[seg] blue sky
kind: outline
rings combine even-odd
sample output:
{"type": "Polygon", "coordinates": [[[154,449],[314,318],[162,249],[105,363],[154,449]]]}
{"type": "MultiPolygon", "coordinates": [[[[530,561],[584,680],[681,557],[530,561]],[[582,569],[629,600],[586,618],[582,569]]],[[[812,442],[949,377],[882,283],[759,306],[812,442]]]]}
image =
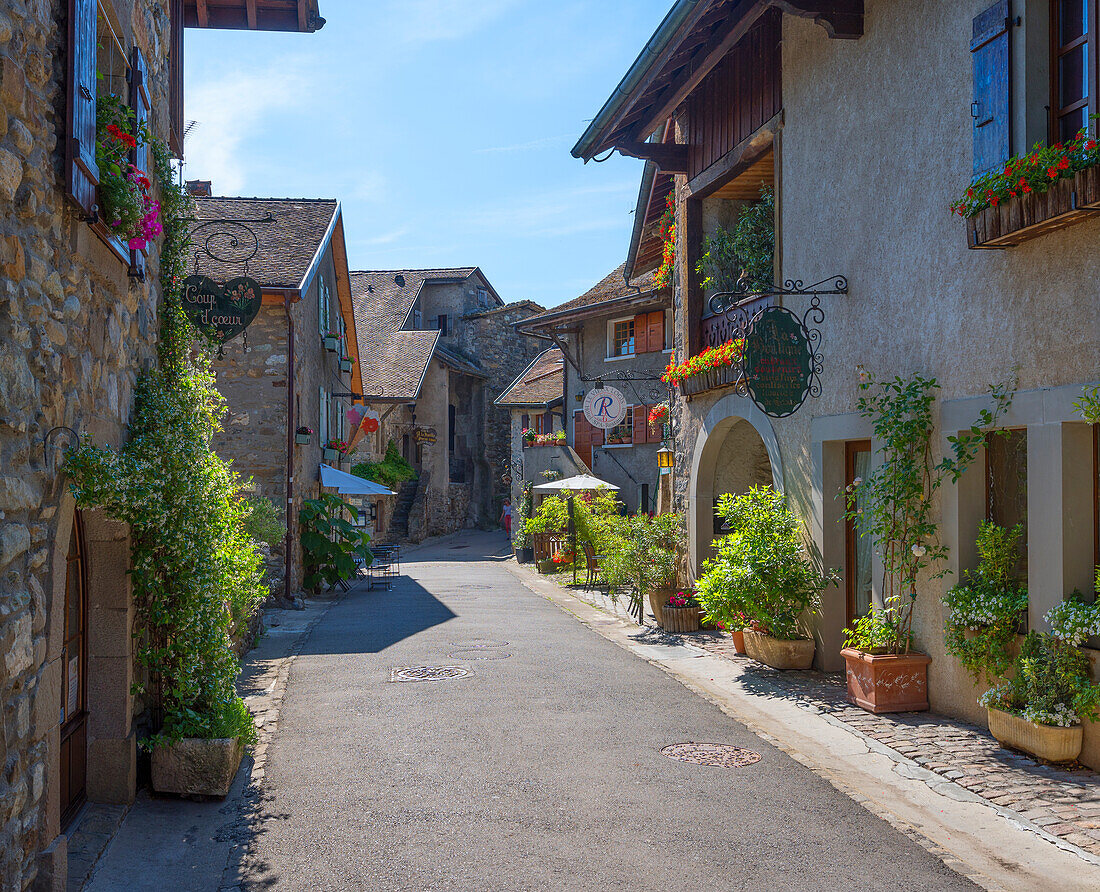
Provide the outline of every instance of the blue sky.
{"type": "Polygon", "coordinates": [[[616,156],[606,163],[584,165],[568,152],[670,8],[670,0],[319,0],[326,27],[311,35],[188,30],[186,34],[186,118],[197,122],[186,145],[186,177],[213,180],[215,194],[290,197],[335,197],[343,202],[350,265],[354,269],[479,265],[505,300],[532,299],[548,307],[577,296],[624,260],[643,162],[616,156]]]}

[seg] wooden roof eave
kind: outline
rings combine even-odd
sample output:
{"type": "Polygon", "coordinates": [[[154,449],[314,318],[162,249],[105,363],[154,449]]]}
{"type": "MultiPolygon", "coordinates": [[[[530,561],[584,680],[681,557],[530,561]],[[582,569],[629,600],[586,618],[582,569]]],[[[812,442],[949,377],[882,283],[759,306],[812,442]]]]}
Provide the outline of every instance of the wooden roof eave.
{"type": "Polygon", "coordinates": [[[184,0],[184,26],[191,28],[240,30],[255,30],[312,33],[322,28],[327,21],[319,15],[318,0],[184,0]]]}
{"type": "MultiPolygon", "coordinates": [[[[573,155],[586,161],[609,149],[624,149],[623,154],[660,161],[644,144],[644,136],[650,133],[675,111],[715,66],[769,8],[777,8],[788,14],[810,18],[824,28],[832,39],[856,39],[863,35],[864,0],[741,0],[732,6],[710,0],[691,7],[690,27],[685,31],[665,34],[666,26],[664,22],[647,46],[662,37],[660,50],[642,54],[573,149],[573,155]],[[706,13],[724,8],[723,17],[716,20],[707,18],[706,13]]],[[[662,155],[671,166],[679,161],[662,148],[662,155]]],[[[689,0],[680,0],[673,12],[689,4],[689,0]]]]}
{"type": "Polygon", "coordinates": [[[638,294],[629,294],[586,306],[572,309],[556,314],[552,311],[539,319],[528,319],[513,324],[518,333],[538,336],[537,331],[557,334],[578,332],[582,330],[584,322],[593,318],[604,317],[626,310],[634,310],[656,306],[666,307],[671,305],[671,297],[665,289],[650,288],[638,294]]]}

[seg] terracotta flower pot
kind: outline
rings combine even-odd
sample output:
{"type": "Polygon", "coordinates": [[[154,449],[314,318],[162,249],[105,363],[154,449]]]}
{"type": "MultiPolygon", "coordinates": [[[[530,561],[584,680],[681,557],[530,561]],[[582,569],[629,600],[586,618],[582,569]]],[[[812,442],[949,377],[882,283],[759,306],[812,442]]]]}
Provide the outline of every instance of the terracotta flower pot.
{"type": "Polygon", "coordinates": [[[1048,762],[1066,762],[1075,760],[1080,754],[1083,744],[1083,726],[1061,727],[1036,724],[1016,715],[987,706],[987,718],[990,732],[1003,746],[1023,751],[1048,762]]]}
{"type": "Polygon", "coordinates": [[[845,648],[840,652],[846,663],[847,697],[849,701],[872,713],[924,711],[929,708],[928,697],[927,668],[932,659],[926,654],[916,653],[898,655],[890,654],[873,654],[850,648],[845,648]]]}
{"type": "Polygon", "coordinates": [[[661,625],[667,632],[694,632],[700,629],[701,608],[697,607],[676,607],[665,604],[662,609],[662,618],[661,625]]]}
{"type": "Polygon", "coordinates": [[[154,790],[161,793],[170,793],[182,796],[200,796],[224,798],[228,794],[244,752],[243,744],[236,738],[210,740],[193,738],[186,738],[174,744],[157,746],[151,754],[151,779],[154,790]]]}
{"type": "Polygon", "coordinates": [[[675,589],[669,587],[652,590],[648,593],[648,598],[651,611],[657,623],[663,627],[664,625],[663,612],[664,606],[668,604],[669,598],[675,593],[675,589]]]}
{"type": "Polygon", "coordinates": [[[741,655],[747,655],[744,633],[744,630],[730,631],[730,638],[736,654],[741,655]]]}
{"type": "Polygon", "coordinates": [[[746,628],[743,633],[747,656],[772,668],[784,670],[797,669],[809,669],[812,665],[815,648],[815,642],[811,639],[781,640],[746,628]]]}

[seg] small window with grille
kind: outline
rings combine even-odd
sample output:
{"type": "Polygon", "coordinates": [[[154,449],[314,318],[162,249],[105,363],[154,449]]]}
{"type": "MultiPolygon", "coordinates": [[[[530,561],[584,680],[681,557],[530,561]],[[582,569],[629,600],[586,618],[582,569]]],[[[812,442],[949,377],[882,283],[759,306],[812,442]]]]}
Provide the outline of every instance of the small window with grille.
{"type": "Polygon", "coordinates": [[[631,356],[635,354],[635,321],[633,317],[629,319],[617,320],[611,323],[611,340],[609,353],[610,357],[631,356]]]}

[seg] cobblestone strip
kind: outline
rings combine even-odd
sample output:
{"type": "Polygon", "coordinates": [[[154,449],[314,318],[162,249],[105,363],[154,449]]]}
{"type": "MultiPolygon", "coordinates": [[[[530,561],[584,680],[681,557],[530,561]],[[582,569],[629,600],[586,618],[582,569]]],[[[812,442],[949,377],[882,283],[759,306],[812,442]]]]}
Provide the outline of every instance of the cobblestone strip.
{"type": "MultiPolygon", "coordinates": [[[[797,700],[801,707],[816,711],[873,742],[941,781],[950,782],[995,807],[1003,815],[1095,863],[1100,863],[1100,774],[1081,766],[1065,768],[1043,764],[1026,755],[1004,749],[988,732],[978,726],[931,713],[906,713],[874,715],[848,703],[843,676],[810,671],[778,672],[735,653],[729,638],[721,633],[706,632],[668,636],[680,643],[689,643],[742,666],[742,686],[756,696],[797,700]]],[[[937,790],[930,776],[926,781],[937,790]]]]}
{"type": "Polygon", "coordinates": [[[241,694],[254,717],[257,729],[258,741],[247,757],[249,774],[241,799],[238,819],[229,831],[232,843],[218,892],[244,892],[250,887],[244,874],[249,845],[262,822],[263,807],[271,799],[263,791],[268,750],[277,728],[281,706],[286,694],[290,669],[316,626],[327,614],[330,608],[344,598],[347,593],[342,593],[323,608],[299,633],[289,652],[284,656],[271,661],[264,670],[245,679],[241,694]]]}

